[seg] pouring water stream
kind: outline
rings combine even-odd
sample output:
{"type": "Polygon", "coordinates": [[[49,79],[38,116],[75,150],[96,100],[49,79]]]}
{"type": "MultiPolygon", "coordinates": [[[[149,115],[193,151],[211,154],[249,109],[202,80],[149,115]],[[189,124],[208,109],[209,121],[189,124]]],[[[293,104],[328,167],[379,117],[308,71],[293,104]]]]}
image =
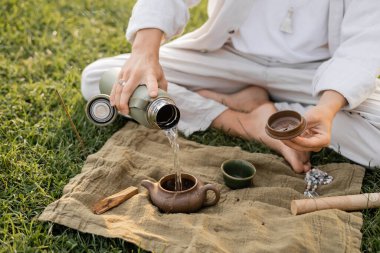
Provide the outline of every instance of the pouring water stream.
{"type": "Polygon", "coordinates": [[[178,133],[177,125],[173,127],[164,131],[164,132],[167,137],[168,138],[173,151],[174,157],[174,161],[175,181],[175,191],[180,191],[182,190],[182,186],[181,171],[179,161],[179,145],[177,141],[178,133]]]}

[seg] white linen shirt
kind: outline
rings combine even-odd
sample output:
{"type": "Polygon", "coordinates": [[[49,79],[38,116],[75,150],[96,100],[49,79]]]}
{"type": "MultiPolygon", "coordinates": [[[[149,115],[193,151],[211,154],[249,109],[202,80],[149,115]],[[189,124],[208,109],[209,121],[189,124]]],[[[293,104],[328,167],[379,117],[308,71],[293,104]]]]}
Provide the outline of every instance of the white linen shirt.
{"type": "Polygon", "coordinates": [[[331,56],[327,47],[328,41],[327,33],[329,0],[292,0],[288,1],[268,0],[253,0],[253,4],[246,20],[236,32],[231,37],[232,45],[239,51],[268,59],[272,61],[286,63],[299,63],[319,61],[327,59],[331,56]],[[288,11],[292,8],[291,25],[292,33],[281,31],[280,27],[288,17],[288,11]]]}
{"type": "MultiPolygon", "coordinates": [[[[320,65],[314,77],[312,85],[312,94],[317,97],[325,90],[334,90],[342,94],[348,101],[347,109],[355,108],[370,96],[375,90],[377,85],[380,85],[377,78],[380,74],[380,0],[329,0],[328,35],[328,47],[330,54],[330,58],[320,65]]],[[[203,52],[217,50],[222,47],[241,26],[246,19],[254,0],[208,0],[208,11],[209,19],[199,28],[165,45],[167,47],[196,50],[203,52]]],[[[138,0],[133,10],[126,34],[127,39],[132,43],[138,30],[146,28],[157,28],[163,31],[167,40],[181,33],[189,17],[188,8],[200,0],[138,0]]]]}

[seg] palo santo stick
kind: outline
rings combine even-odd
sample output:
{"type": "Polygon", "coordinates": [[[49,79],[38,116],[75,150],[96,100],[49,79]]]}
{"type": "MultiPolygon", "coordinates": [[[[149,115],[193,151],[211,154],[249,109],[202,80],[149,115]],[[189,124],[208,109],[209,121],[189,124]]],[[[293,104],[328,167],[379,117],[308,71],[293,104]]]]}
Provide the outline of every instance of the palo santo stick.
{"type": "Polygon", "coordinates": [[[365,194],[352,195],[342,196],[326,197],[310,199],[292,200],[291,205],[291,213],[294,215],[307,213],[319,210],[330,209],[338,209],[346,211],[352,211],[363,210],[363,209],[380,207],[380,193],[367,193],[365,194]]]}
{"type": "Polygon", "coordinates": [[[117,193],[105,198],[101,200],[94,204],[93,209],[92,209],[95,214],[101,214],[119,205],[130,198],[138,193],[138,188],[134,187],[135,186],[131,186],[117,193]]]}

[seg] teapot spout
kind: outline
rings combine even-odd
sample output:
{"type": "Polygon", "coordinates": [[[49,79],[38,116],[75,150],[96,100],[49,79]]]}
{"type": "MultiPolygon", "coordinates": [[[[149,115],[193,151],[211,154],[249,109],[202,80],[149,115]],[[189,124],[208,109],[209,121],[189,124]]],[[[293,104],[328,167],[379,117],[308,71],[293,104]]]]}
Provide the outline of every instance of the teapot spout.
{"type": "Polygon", "coordinates": [[[146,188],[149,192],[149,194],[152,190],[153,191],[155,185],[156,184],[148,180],[142,180],[141,185],[146,188]]]}

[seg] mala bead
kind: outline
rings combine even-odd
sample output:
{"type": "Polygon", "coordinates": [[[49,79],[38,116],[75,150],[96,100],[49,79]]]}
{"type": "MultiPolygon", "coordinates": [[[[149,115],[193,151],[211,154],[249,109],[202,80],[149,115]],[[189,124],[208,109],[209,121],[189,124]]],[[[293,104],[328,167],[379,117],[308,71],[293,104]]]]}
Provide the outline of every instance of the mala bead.
{"type": "Polygon", "coordinates": [[[324,185],[329,184],[333,181],[333,177],[329,175],[325,172],[317,168],[312,168],[311,170],[307,172],[304,179],[307,185],[305,191],[304,190],[304,195],[310,197],[314,197],[318,196],[317,192],[316,191],[318,187],[318,185],[324,185]]]}

